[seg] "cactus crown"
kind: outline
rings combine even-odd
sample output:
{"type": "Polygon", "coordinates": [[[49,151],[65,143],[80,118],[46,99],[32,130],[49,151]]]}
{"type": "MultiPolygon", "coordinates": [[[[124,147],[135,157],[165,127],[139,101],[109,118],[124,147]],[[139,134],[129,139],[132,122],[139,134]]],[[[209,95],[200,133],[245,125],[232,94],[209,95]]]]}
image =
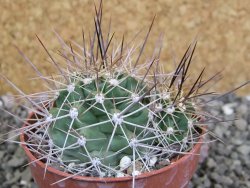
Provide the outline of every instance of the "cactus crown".
{"type": "Polygon", "coordinates": [[[133,47],[125,43],[124,38],[116,48],[111,49],[113,36],[109,33],[106,40],[103,34],[101,27],[102,12],[101,8],[96,12],[95,23],[95,31],[94,36],[89,38],[90,46],[86,47],[85,37],[83,32],[83,46],[75,43],[74,47],[66,44],[60,36],[56,34],[62,46],[61,56],[65,59],[66,66],[60,66],[57,61],[49,52],[39,38],[40,42],[51,59],[51,63],[59,72],[59,76],[45,77],[40,73],[26,56],[19,51],[26,61],[31,64],[34,69],[49,88],[49,91],[30,95],[25,94],[8,80],[11,85],[33,106],[32,110],[35,114],[29,120],[29,125],[21,130],[28,136],[26,143],[34,154],[48,166],[57,167],[60,163],[60,169],[65,170],[74,176],[78,175],[104,177],[121,177],[129,175],[134,177],[139,174],[159,168],[158,164],[162,161],[170,159],[175,156],[189,151],[198,140],[201,135],[200,119],[203,114],[197,109],[198,103],[197,98],[208,93],[200,93],[199,89],[218,75],[218,74],[205,81],[202,80],[204,70],[195,78],[188,76],[188,72],[196,45],[196,41],[190,45],[174,71],[166,74],[163,66],[159,64],[161,45],[158,46],[159,52],[155,51],[151,57],[143,63],[141,57],[153,24],[153,21],[141,46],[133,47]],[[135,53],[139,48],[139,53],[135,53]]]}

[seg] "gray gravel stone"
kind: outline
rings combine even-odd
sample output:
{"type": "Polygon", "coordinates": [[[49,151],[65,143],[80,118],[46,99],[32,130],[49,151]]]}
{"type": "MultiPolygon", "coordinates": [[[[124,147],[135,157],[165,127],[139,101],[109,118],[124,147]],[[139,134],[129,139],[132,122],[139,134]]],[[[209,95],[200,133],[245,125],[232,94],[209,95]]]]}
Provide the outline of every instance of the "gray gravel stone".
{"type": "Polygon", "coordinates": [[[232,140],[232,144],[233,143],[237,146],[241,145],[245,142],[241,139],[236,138],[232,140]]]}
{"type": "Polygon", "coordinates": [[[236,152],[232,152],[230,156],[231,156],[231,159],[238,159],[238,153],[236,152]]]}
{"type": "Polygon", "coordinates": [[[17,144],[9,143],[7,146],[7,150],[9,154],[13,154],[16,150],[17,148],[17,144]]]}
{"type": "Polygon", "coordinates": [[[216,135],[220,138],[222,138],[224,133],[225,133],[225,127],[223,127],[219,125],[217,126],[216,126],[214,131],[216,135]]]}
{"type": "Polygon", "coordinates": [[[246,117],[246,116],[248,113],[248,106],[247,105],[243,103],[244,104],[240,104],[238,108],[236,109],[237,115],[239,115],[241,117],[246,117]]]}
{"type": "Polygon", "coordinates": [[[24,172],[23,170],[22,173],[21,180],[26,182],[27,183],[31,181],[31,172],[29,168],[25,168],[24,172]]]}
{"type": "Polygon", "coordinates": [[[14,173],[14,175],[12,174],[11,178],[10,178],[6,181],[3,183],[3,187],[9,187],[14,186],[11,184],[13,184],[19,180],[21,176],[21,172],[18,170],[17,169],[14,173]]]}
{"type": "Polygon", "coordinates": [[[220,178],[221,184],[226,185],[228,186],[233,184],[233,180],[229,177],[227,176],[223,176],[220,178]]]}
{"type": "MultiPolygon", "coordinates": [[[[31,188],[33,180],[32,181],[31,175],[29,172],[29,168],[27,167],[22,168],[21,165],[22,166],[27,163],[26,158],[21,148],[18,144],[14,144],[8,143],[4,142],[6,143],[0,144],[0,187],[3,188],[31,188]],[[21,178],[27,180],[27,184],[22,186],[21,182],[21,178]]],[[[1,134],[6,133],[10,131],[10,127],[4,125],[10,125],[14,127],[20,127],[21,125],[20,121],[16,121],[13,117],[1,110],[0,111],[0,132],[1,134]]],[[[27,114],[27,113],[23,108],[19,107],[15,107],[11,112],[16,114],[15,111],[19,111],[18,114],[21,118],[25,118],[27,114]]],[[[11,138],[13,134],[6,134],[5,140],[7,138],[11,138]]],[[[36,187],[37,188],[37,186],[33,186],[34,188],[36,187]]]]}
{"type": "Polygon", "coordinates": [[[242,154],[246,156],[249,156],[250,154],[250,145],[242,145],[238,147],[237,150],[242,154]]]}
{"type": "Polygon", "coordinates": [[[15,107],[16,105],[14,96],[10,94],[6,94],[6,95],[1,96],[1,100],[3,104],[1,105],[3,106],[7,109],[9,110],[15,107]]]}
{"type": "Polygon", "coordinates": [[[210,168],[213,168],[217,166],[217,164],[214,160],[213,158],[209,158],[207,162],[207,166],[210,168]]]}
{"type": "Polygon", "coordinates": [[[246,131],[247,129],[247,125],[248,127],[247,121],[244,119],[239,119],[235,121],[235,124],[237,128],[241,131],[246,131]]]}
{"type": "Polygon", "coordinates": [[[222,165],[221,164],[219,169],[218,167],[216,172],[220,175],[220,176],[226,174],[224,173],[228,170],[228,166],[232,165],[230,163],[231,162],[227,162],[230,164],[222,165]]]}
{"type": "Polygon", "coordinates": [[[215,181],[219,181],[218,180],[220,177],[221,176],[217,173],[216,172],[212,172],[210,175],[211,179],[215,181]]]}
{"type": "Polygon", "coordinates": [[[204,183],[204,187],[210,188],[211,186],[211,181],[209,179],[205,179],[204,183]]]}
{"type": "Polygon", "coordinates": [[[233,165],[241,165],[241,161],[239,160],[234,160],[233,163],[233,165]]]}
{"type": "Polygon", "coordinates": [[[250,181],[246,182],[245,183],[246,188],[249,188],[250,186],[250,181]]]}
{"type": "Polygon", "coordinates": [[[5,151],[0,151],[0,161],[1,161],[5,154],[5,151]]]}
{"type": "Polygon", "coordinates": [[[15,156],[12,156],[14,157],[10,160],[9,160],[7,164],[9,165],[7,166],[14,167],[16,167],[14,168],[19,167],[25,164],[26,160],[25,158],[19,158],[15,156]]]}
{"type": "Polygon", "coordinates": [[[218,188],[223,188],[222,185],[218,184],[214,184],[216,185],[213,187],[218,188]]]}

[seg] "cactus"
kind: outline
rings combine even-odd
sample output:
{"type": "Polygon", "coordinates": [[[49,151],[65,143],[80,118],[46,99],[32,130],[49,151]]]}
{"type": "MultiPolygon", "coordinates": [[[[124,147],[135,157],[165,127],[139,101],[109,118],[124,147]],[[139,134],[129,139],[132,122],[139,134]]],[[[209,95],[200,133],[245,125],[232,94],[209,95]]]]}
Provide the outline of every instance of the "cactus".
{"type": "Polygon", "coordinates": [[[58,69],[59,75],[50,78],[42,76],[33,63],[18,49],[20,53],[46,83],[50,90],[36,94],[26,95],[8,80],[8,82],[22,94],[33,107],[34,114],[32,120],[37,119],[22,130],[28,135],[27,145],[34,154],[48,166],[58,163],[68,172],[74,175],[81,175],[105,177],[113,176],[118,177],[130,175],[134,177],[142,173],[156,169],[156,164],[165,159],[170,159],[176,155],[187,152],[200,137],[201,129],[198,123],[200,116],[196,109],[194,95],[200,87],[202,73],[190,88],[184,85],[187,81],[186,76],[196,44],[190,46],[175,71],[171,73],[165,73],[164,68],[159,63],[159,54],[155,53],[146,63],[139,63],[153,23],[151,25],[141,47],[138,55],[135,51],[137,47],[133,48],[125,45],[124,38],[115,50],[110,51],[109,47],[113,36],[107,39],[106,44],[102,37],[99,11],[95,19],[96,30],[93,38],[90,38],[91,45],[88,52],[85,43],[84,32],[83,34],[84,46],[75,43],[76,49],[66,44],[60,36],[56,34],[62,46],[61,56],[65,59],[66,68],[61,67],[38,37],[39,41],[51,59],[52,64],[58,69]],[[95,45],[97,50],[94,55],[95,45]],[[133,169],[130,173],[128,168],[133,169]],[[83,55],[78,52],[81,51],[83,55]]]}
{"type": "MultiPolygon", "coordinates": [[[[124,156],[130,156],[132,159],[134,145],[139,145],[136,148],[136,159],[145,156],[148,152],[147,148],[154,146],[165,147],[172,144],[181,143],[187,138],[189,129],[188,124],[193,120],[188,110],[184,111],[181,107],[177,108],[170,104],[172,100],[170,96],[161,97],[159,93],[154,95],[149,93],[150,83],[131,76],[131,75],[114,71],[113,75],[106,68],[99,72],[99,77],[93,78],[96,75],[72,75],[70,78],[71,82],[68,86],[60,91],[58,97],[55,101],[55,105],[49,110],[50,123],[49,130],[49,136],[55,145],[62,150],[61,154],[62,160],[66,159],[80,163],[84,163],[91,162],[91,158],[98,158],[103,165],[116,167],[124,156]],[[77,145],[79,146],[73,149],[68,146],[77,145]]],[[[148,149],[155,153],[154,149],[148,149]]]]}
{"type": "Polygon", "coordinates": [[[167,73],[159,62],[161,47],[160,43],[150,58],[142,61],[142,55],[154,21],[150,26],[142,45],[135,47],[125,43],[124,37],[117,47],[109,48],[116,45],[112,43],[113,35],[108,34],[105,41],[101,26],[101,8],[96,12],[95,23],[95,31],[94,36],[89,38],[90,46],[86,47],[85,35],[83,31],[83,46],[75,43],[69,45],[56,33],[62,48],[60,55],[65,61],[66,66],[61,66],[58,62],[50,53],[40,39],[38,39],[50,58],[52,64],[60,74],[52,77],[44,77],[31,61],[18,49],[20,53],[36,72],[50,90],[36,94],[26,95],[10,81],[4,77],[30,104],[26,107],[34,112],[33,116],[27,120],[29,125],[20,130],[27,136],[26,144],[36,157],[48,166],[57,167],[59,163],[61,168],[71,174],[70,178],[77,175],[103,177],[111,177],[136,176],[142,173],[160,168],[158,164],[164,160],[168,161],[177,155],[188,152],[202,135],[202,128],[200,120],[204,116],[211,117],[200,111],[198,97],[212,93],[200,92],[201,88],[220,74],[213,76],[207,80],[203,81],[204,70],[195,78],[188,73],[195,48],[197,42],[191,43],[180,62],[173,72],[167,73]],[[135,52],[139,49],[139,53],[135,52]]]}

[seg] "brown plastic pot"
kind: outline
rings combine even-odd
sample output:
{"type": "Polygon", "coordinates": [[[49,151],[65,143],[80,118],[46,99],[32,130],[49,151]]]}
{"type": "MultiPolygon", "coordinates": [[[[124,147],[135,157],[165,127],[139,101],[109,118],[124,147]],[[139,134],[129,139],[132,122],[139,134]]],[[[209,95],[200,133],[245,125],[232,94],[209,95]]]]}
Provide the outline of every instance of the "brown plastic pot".
{"type": "MultiPolygon", "coordinates": [[[[45,165],[43,162],[37,160],[35,156],[33,155],[25,144],[22,144],[22,146],[28,157],[29,162],[33,162],[29,165],[34,179],[37,184],[40,188],[127,188],[132,187],[132,177],[110,178],[87,177],[81,176],[77,176],[68,179],[59,183],[52,185],[50,185],[54,183],[71,175],[70,174],[60,171],[51,167],[47,167],[45,179],[44,177],[45,165]]],[[[135,184],[135,188],[183,188],[188,187],[188,184],[196,169],[199,159],[200,149],[201,147],[202,137],[199,141],[189,153],[181,157],[170,165],[154,171],[144,173],[136,177],[135,184]]],[[[25,134],[21,134],[20,139],[22,143],[24,143],[27,138],[25,134]]]]}

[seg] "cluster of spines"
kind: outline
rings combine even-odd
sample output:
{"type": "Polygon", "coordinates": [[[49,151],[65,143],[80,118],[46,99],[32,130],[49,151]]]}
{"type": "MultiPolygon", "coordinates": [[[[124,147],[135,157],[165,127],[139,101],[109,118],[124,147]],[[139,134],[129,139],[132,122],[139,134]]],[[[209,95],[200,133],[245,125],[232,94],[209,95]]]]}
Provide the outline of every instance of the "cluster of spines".
{"type": "Polygon", "coordinates": [[[101,23],[102,13],[102,3],[96,12],[95,25],[95,32],[93,37],[89,39],[90,43],[89,50],[86,49],[85,36],[83,32],[83,46],[74,43],[79,49],[80,53],[73,49],[72,45],[67,45],[56,32],[63,49],[60,53],[67,65],[64,70],[53,57],[38,37],[38,39],[49,56],[52,64],[58,71],[60,75],[52,78],[44,77],[29,59],[18,49],[20,53],[49,87],[50,91],[28,96],[7,79],[6,79],[33,107],[35,114],[31,120],[35,120],[27,127],[21,129],[28,137],[27,144],[32,152],[41,160],[45,161],[47,166],[56,162],[73,174],[69,178],[77,175],[114,176],[120,177],[126,175],[126,168],[132,167],[134,176],[152,169],[159,159],[163,158],[167,159],[175,154],[185,153],[188,146],[193,145],[200,135],[198,121],[202,114],[195,109],[196,98],[208,94],[214,94],[209,92],[199,93],[201,88],[220,74],[216,74],[204,82],[202,78],[204,70],[200,73],[191,85],[186,85],[188,78],[188,73],[196,43],[190,45],[174,72],[169,74],[164,73],[159,64],[158,54],[150,58],[149,63],[140,64],[139,62],[153,24],[151,24],[137,56],[133,59],[135,50],[126,45],[123,38],[120,45],[114,50],[110,51],[111,42],[114,35],[109,32],[105,41],[102,31],[101,23]],[[128,121],[129,116],[135,114],[139,116],[138,112],[145,112],[140,121],[135,123],[136,117],[128,121]],[[118,144],[111,145],[118,131],[122,141],[118,144]],[[110,124],[102,127],[111,128],[111,132],[105,130],[99,131],[94,129],[106,123],[110,124]],[[106,119],[92,120],[103,112],[107,115],[106,119]],[[114,153],[108,153],[112,147],[118,147],[114,153]],[[117,87],[128,93],[125,97],[117,87]],[[142,164],[140,168],[135,167],[139,160],[142,164]],[[130,84],[123,86],[121,80],[125,81],[130,84]],[[102,91],[108,91],[109,96],[103,95],[102,91]],[[108,109],[105,108],[105,102],[109,101],[108,109]],[[117,162],[117,154],[122,155],[117,162]],[[99,147],[92,150],[87,147],[99,147]],[[38,98],[42,95],[48,97],[38,98]],[[108,137],[102,138],[107,133],[108,137]],[[86,134],[91,135],[88,139],[86,134]],[[120,104],[124,106],[119,109],[120,104]],[[91,146],[91,142],[96,143],[91,146]]]}
{"type": "Polygon", "coordinates": [[[160,93],[149,88],[155,88],[150,84],[125,74],[121,75],[117,74],[117,78],[111,77],[104,77],[110,73],[104,71],[103,75],[99,74],[98,81],[96,76],[91,75],[91,77],[82,76],[80,72],[71,78],[74,82],[69,85],[59,92],[53,108],[51,108],[49,117],[50,123],[46,124],[49,126],[49,136],[55,146],[61,148],[60,157],[64,158],[65,162],[72,162],[79,163],[83,162],[87,163],[91,162],[93,157],[106,166],[111,166],[117,169],[117,166],[123,157],[135,157],[133,161],[139,160],[143,162],[145,169],[149,170],[148,162],[150,158],[167,154],[171,155],[173,152],[169,148],[173,145],[178,144],[182,149],[176,152],[183,152],[183,145],[188,144],[187,132],[190,128],[190,134],[193,134],[193,127],[190,126],[192,121],[191,116],[194,112],[194,109],[188,111],[183,103],[179,103],[179,107],[171,103],[172,99],[171,92],[160,93]],[[106,118],[96,121],[97,117],[105,114],[106,118]],[[127,82],[129,88],[125,88],[126,84],[121,86],[123,82],[127,82]],[[113,94],[108,96],[108,92],[113,94]],[[110,152],[113,148],[115,152],[110,152]],[[79,150],[79,146],[83,148],[79,150]]]}

